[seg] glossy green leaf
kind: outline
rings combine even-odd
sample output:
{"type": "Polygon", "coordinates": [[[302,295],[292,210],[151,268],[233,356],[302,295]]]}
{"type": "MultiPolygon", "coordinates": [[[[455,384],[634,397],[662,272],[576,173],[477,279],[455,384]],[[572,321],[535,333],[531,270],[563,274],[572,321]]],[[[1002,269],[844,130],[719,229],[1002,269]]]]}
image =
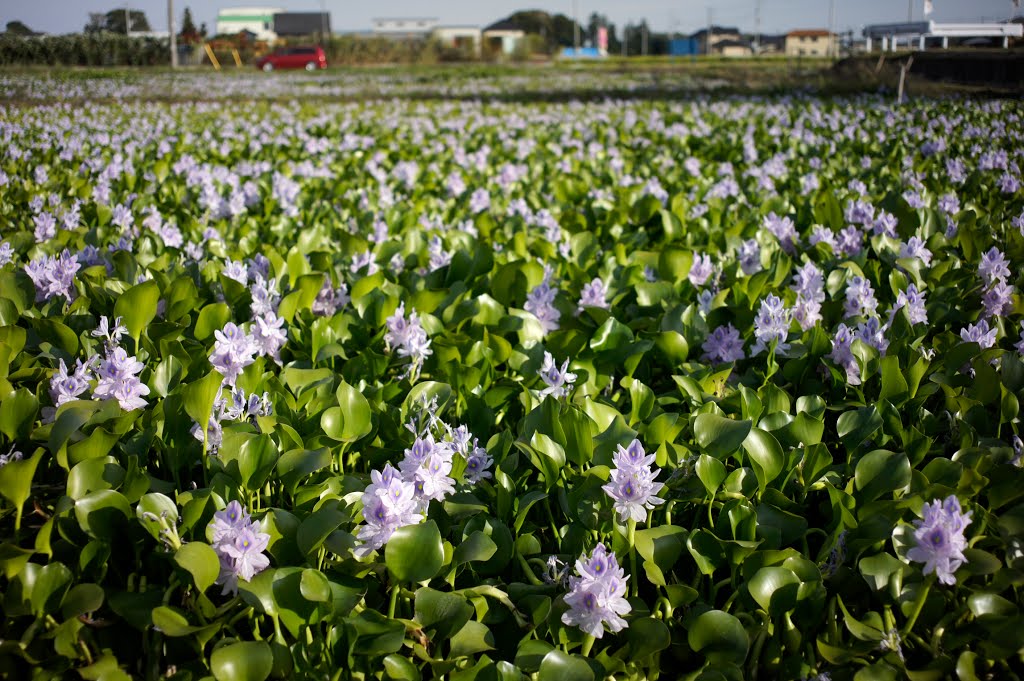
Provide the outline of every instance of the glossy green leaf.
{"type": "Polygon", "coordinates": [[[265,681],[270,675],[273,668],[273,654],[268,644],[264,642],[245,641],[216,648],[210,658],[210,668],[216,681],[265,681]]]}
{"type": "Polygon", "coordinates": [[[385,562],[389,571],[395,579],[405,582],[419,582],[428,580],[437,574],[441,568],[444,558],[444,552],[441,535],[436,524],[432,520],[422,524],[405,526],[396,530],[385,547],[385,562]]]}
{"type": "Polygon", "coordinates": [[[710,610],[697,617],[689,626],[687,637],[689,645],[694,651],[705,656],[714,664],[723,664],[727,663],[742,664],[746,658],[749,647],[749,638],[740,621],[728,613],[718,610],[710,610]]]}
{"type": "Polygon", "coordinates": [[[707,413],[698,415],[694,423],[694,432],[698,445],[711,456],[720,459],[738,450],[751,432],[752,424],[749,420],[738,421],[714,414],[707,413]]]}

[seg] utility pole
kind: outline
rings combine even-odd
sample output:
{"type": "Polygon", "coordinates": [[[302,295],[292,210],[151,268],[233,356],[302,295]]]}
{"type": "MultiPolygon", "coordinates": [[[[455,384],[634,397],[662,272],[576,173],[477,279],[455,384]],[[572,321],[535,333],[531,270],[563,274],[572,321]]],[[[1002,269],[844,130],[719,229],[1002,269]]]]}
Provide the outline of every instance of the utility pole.
{"type": "Polygon", "coordinates": [[[838,56],[838,53],[835,36],[836,6],[836,0],[831,0],[829,14],[829,49],[828,47],[829,56],[834,57],[838,56]]]}
{"type": "Polygon", "coordinates": [[[574,54],[578,56],[580,48],[580,30],[578,18],[578,0],[573,0],[573,12],[574,34],[574,54]]]}
{"type": "Polygon", "coordinates": [[[327,35],[328,31],[327,26],[327,13],[325,0],[320,0],[321,16],[321,44],[324,44],[327,40],[327,35]]]}
{"type": "Polygon", "coordinates": [[[907,21],[909,23],[913,22],[913,12],[914,0],[908,0],[908,17],[907,21]]]}
{"type": "Polygon", "coordinates": [[[126,37],[130,37],[131,31],[130,12],[126,5],[124,12],[126,27],[126,37]]]}
{"type": "Polygon", "coordinates": [[[761,0],[756,0],[755,7],[755,35],[753,49],[754,54],[756,55],[760,53],[761,25],[761,0]]]}
{"type": "Polygon", "coordinates": [[[630,24],[628,20],[627,22],[623,27],[623,34],[621,42],[621,49],[622,57],[628,57],[628,41],[629,33],[628,28],[630,24]]]}
{"type": "Polygon", "coordinates": [[[644,20],[641,26],[642,34],[641,33],[642,45],[642,55],[646,56],[648,52],[648,30],[646,20],[644,20]]]}
{"type": "Polygon", "coordinates": [[[171,68],[174,69],[178,67],[178,59],[174,10],[174,5],[173,0],[167,0],[168,22],[170,53],[170,58],[171,68]]]}
{"type": "Polygon", "coordinates": [[[707,6],[707,14],[708,20],[705,41],[705,52],[710,57],[712,44],[711,41],[713,26],[713,10],[711,6],[707,6]]]}

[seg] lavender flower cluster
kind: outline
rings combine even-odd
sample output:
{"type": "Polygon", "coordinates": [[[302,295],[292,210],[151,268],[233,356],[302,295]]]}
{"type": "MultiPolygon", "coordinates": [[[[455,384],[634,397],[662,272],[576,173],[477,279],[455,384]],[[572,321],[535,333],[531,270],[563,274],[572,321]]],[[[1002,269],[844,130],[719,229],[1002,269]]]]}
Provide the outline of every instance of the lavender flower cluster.
{"type": "Polygon", "coordinates": [[[412,361],[407,373],[411,381],[415,381],[425,361],[432,353],[429,339],[419,320],[418,314],[414,309],[406,319],[404,302],[401,302],[394,314],[386,320],[387,331],[385,337],[385,345],[389,352],[393,350],[401,357],[409,357],[412,361]]]}
{"type": "Polygon", "coordinates": [[[628,579],[618,564],[614,553],[607,550],[603,543],[599,543],[589,557],[582,556],[575,562],[576,574],[569,578],[569,593],[563,598],[570,609],[562,614],[561,620],[564,624],[577,627],[587,634],[596,638],[602,638],[606,627],[615,634],[629,625],[623,617],[633,610],[625,597],[628,579]]]}
{"type": "Polygon", "coordinates": [[[656,455],[647,455],[639,440],[635,439],[626,448],[619,445],[613,457],[614,466],[610,475],[611,481],[601,488],[614,500],[614,509],[619,515],[619,520],[624,523],[628,521],[641,522],[646,521],[648,512],[665,501],[656,494],[664,487],[664,483],[654,481],[661,469],[651,469],[656,455]]]}
{"type": "Polygon", "coordinates": [[[493,460],[464,426],[453,428],[437,417],[437,399],[423,405],[418,416],[405,426],[416,436],[411,447],[404,450],[404,457],[397,469],[387,463],[381,471],[371,471],[371,481],[362,496],[364,522],[357,534],[359,545],[354,550],[354,555],[361,559],[384,546],[396,530],[404,526],[421,522],[425,515],[430,501],[442,501],[455,491],[455,480],[452,475],[456,454],[465,461],[463,480],[471,485],[493,476],[489,470],[493,460]],[[435,440],[434,432],[441,436],[435,440]]]}
{"type": "Polygon", "coordinates": [[[907,557],[911,560],[924,563],[923,573],[926,575],[934,573],[942,584],[951,585],[956,583],[955,572],[967,561],[962,551],[968,547],[964,532],[971,521],[972,512],[963,513],[959,501],[955,495],[943,499],[924,504],[923,518],[914,522],[915,529],[913,534],[916,545],[907,552],[907,557]]]}
{"type": "Polygon", "coordinates": [[[215,513],[209,527],[209,538],[220,562],[220,571],[216,583],[223,586],[222,595],[237,593],[239,580],[248,581],[270,565],[269,558],[263,553],[267,548],[271,538],[269,534],[262,532],[259,523],[252,520],[250,515],[238,501],[232,501],[221,511],[215,513]]]}

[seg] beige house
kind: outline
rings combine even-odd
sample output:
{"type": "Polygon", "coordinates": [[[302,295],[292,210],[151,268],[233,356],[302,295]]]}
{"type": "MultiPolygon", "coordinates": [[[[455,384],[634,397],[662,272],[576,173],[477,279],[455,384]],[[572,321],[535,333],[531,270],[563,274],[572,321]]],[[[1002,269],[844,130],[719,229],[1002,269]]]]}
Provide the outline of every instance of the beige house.
{"type": "Polygon", "coordinates": [[[836,54],[836,35],[826,30],[816,29],[797,30],[787,33],[785,41],[785,55],[790,56],[826,57],[836,54]]]}
{"type": "Polygon", "coordinates": [[[738,40],[721,40],[713,45],[712,49],[715,54],[719,54],[726,57],[750,57],[753,53],[751,47],[748,43],[738,40]]]}

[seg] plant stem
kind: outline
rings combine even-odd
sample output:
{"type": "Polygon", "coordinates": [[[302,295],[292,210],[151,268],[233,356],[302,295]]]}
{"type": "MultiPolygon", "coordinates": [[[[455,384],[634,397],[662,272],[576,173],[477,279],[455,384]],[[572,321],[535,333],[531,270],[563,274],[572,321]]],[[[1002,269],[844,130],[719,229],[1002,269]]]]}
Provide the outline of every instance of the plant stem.
{"type": "Polygon", "coordinates": [[[584,657],[589,657],[592,648],[595,641],[595,637],[593,635],[587,634],[584,639],[582,646],[581,653],[584,657]]]}
{"type": "Polygon", "coordinates": [[[388,611],[388,617],[394,619],[399,595],[401,589],[399,583],[394,583],[391,588],[391,593],[388,611]]]}
{"type": "Polygon", "coordinates": [[[629,547],[630,568],[632,577],[631,590],[631,595],[635,598],[638,594],[638,579],[635,540],[636,521],[630,518],[627,524],[627,536],[629,547]]]}
{"type": "Polygon", "coordinates": [[[900,636],[905,638],[911,631],[922,610],[934,580],[934,576],[930,576],[926,581],[914,604],[914,608],[900,636]]]}

